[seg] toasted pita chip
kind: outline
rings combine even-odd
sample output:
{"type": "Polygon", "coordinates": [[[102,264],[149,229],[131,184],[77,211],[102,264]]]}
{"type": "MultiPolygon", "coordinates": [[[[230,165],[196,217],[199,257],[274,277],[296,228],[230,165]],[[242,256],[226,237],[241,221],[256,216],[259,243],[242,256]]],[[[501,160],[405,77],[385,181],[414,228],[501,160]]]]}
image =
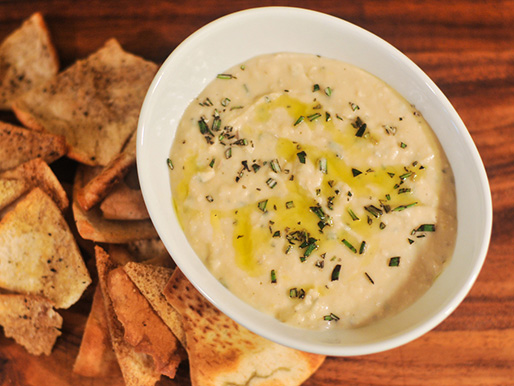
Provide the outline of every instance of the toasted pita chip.
{"type": "Polygon", "coordinates": [[[66,192],[49,166],[41,158],[36,158],[20,165],[16,168],[0,174],[0,209],[12,202],[27,191],[35,187],[40,187],[47,195],[51,197],[62,212],[69,206],[69,201],[66,192]]]}
{"type": "Polygon", "coordinates": [[[124,149],[120,154],[116,156],[97,175],[90,179],[86,185],[77,192],[77,200],[82,209],[87,211],[102,201],[119,181],[120,182],[130,169],[135,166],[136,158],[136,132],[134,132],[124,149]]]}
{"type": "Polygon", "coordinates": [[[180,314],[171,306],[162,293],[173,272],[173,269],[135,262],[130,262],[123,266],[123,269],[142,294],[148,301],[152,307],[185,348],[186,342],[182,318],[180,314]]]}
{"type": "Polygon", "coordinates": [[[76,302],[91,282],[90,277],[72,234],[58,207],[41,189],[35,188],[20,201],[16,205],[13,210],[7,213],[0,222],[0,286],[11,291],[28,294],[42,295],[54,302],[56,308],[67,308],[76,302]]]}
{"type": "Polygon", "coordinates": [[[62,136],[30,130],[6,123],[0,121],[0,171],[4,171],[15,167],[29,160],[40,157],[47,163],[51,163],[66,154],[67,148],[65,138],[62,136]]]}
{"type": "Polygon", "coordinates": [[[96,286],[90,313],[87,320],[78,354],[73,367],[73,372],[88,377],[116,377],[121,375],[120,370],[111,342],[107,324],[107,319],[104,304],[100,287],[96,286]]]}
{"type": "Polygon", "coordinates": [[[185,354],[181,354],[183,349],[173,334],[156,313],[125,272],[121,266],[111,271],[108,276],[108,290],[116,316],[124,328],[124,339],[138,351],[148,354],[153,358],[157,371],[169,377],[174,378],[177,368],[185,354]]]}
{"type": "Polygon", "coordinates": [[[23,22],[21,26],[7,37],[0,45],[0,109],[10,109],[13,101],[18,97],[32,88],[45,82],[57,74],[59,66],[56,50],[51,40],[50,35],[41,13],[34,13],[30,18],[23,22]]]}
{"type": "Polygon", "coordinates": [[[134,347],[127,343],[124,339],[123,327],[117,318],[110,298],[108,292],[108,277],[110,272],[118,267],[112,260],[107,253],[100,247],[96,245],[95,250],[98,274],[100,286],[102,293],[111,340],[122,374],[127,386],[154,386],[160,378],[160,374],[155,369],[155,365],[151,356],[143,353],[139,353],[135,351],[134,347]]]}
{"type": "Polygon", "coordinates": [[[137,262],[145,262],[145,263],[163,267],[174,268],[177,266],[169,254],[161,240],[158,238],[153,239],[137,240],[125,244],[125,246],[137,262]]]}
{"type": "Polygon", "coordinates": [[[103,47],[84,60],[80,60],[48,82],[27,92],[14,102],[13,109],[18,118],[25,126],[35,129],[42,128],[52,133],[65,136],[70,149],[67,156],[87,165],[106,165],[120,152],[132,133],[136,130],[139,111],[148,88],[157,70],[157,65],[124,51],[115,39],[110,39],[103,47]]]}
{"type": "MultiPolygon", "coordinates": [[[[104,217],[108,219],[119,220],[140,220],[149,219],[149,215],[138,183],[136,187],[128,181],[128,177],[133,173],[129,173],[126,178],[114,187],[110,193],[106,197],[100,205],[100,209],[104,217]]],[[[133,169],[135,172],[135,167],[133,169]]]]}
{"type": "Polygon", "coordinates": [[[233,321],[214,307],[194,288],[177,268],[163,293],[174,308],[183,316],[192,385],[205,386],[220,386],[230,384],[250,384],[254,386],[274,385],[279,386],[288,386],[299,385],[313,374],[324,361],[324,356],[302,352],[276,344],[256,335],[233,321]]]}
{"type": "Polygon", "coordinates": [[[94,208],[86,212],[80,206],[77,202],[77,192],[85,185],[86,179],[87,167],[83,166],[78,168],[75,179],[72,207],[77,228],[80,235],[85,239],[92,240],[97,242],[114,243],[126,243],[135,240],[157,238],[157,233],[150,220],[121,221],[119,220],[108,220],[103,217],[99,208],[94,208]]]}
{"type": "Polygon", "coordinates": [[[0,325],[2,325],[6,336],[14,338],[15,341],[26,348],[28,352],[34,355],[50,354],[57,338],[61,334],[60,329],[62,325],[62,318],[53,308],[52,302],[42,297],[38,296],[14,294],[0,294],[0,325]]]}

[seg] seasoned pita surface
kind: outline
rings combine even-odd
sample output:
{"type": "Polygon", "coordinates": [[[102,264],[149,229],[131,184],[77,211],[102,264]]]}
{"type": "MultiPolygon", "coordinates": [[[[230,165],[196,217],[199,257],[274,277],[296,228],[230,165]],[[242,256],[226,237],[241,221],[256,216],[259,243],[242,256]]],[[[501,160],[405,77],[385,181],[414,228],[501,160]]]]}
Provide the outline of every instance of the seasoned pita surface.
{"type": "Polygon", "coordinates": [[[57,338],[61,334],[60,329],[62,325],[62,318],[53,308],[53,303],[45,298],[39,296],[15,294],[0,294],[0,324],[3,328],[6,336],[14,338],[15,341],[26,348],[28,352],[34,355],[50,354],[57,338]]]}
{"type": "Polygon", "coordinates": [[[105,219],[98,207],[93,208],[88,211],[83,210],[77,201],[77,192],[88,182],[88,167],[83,166],[78,168],[75,178],[72,207],[77,229],[82,238],[98,242],[113,243],[125,243],[142,239],[150,239],[158,237],[155,228],[150,220],[136,220],[132,221],[112,220],[105,219]]]}
{"type": "Polygon", "coordinates": [[[69,206],[69,201],[66,192],[57,178],[49,166],[41,158],[36,158],[20,165],[14,169],[0,173],[0,210],[8,204],[12,202],[26,192],[35,187],[41,188],[58,206],[62,212],[69,206]]]}
{"type": "Polygon", "coordinates": [[[182,315],[186,338],[186,347],[188,351],[192,384],[201,386],[247,385],[258,386],[288,386],[299,385],[312,375],[324,361],[324,356],[302,352],[276,344],[256,335],[233,321],[214,307],[194,288],[177,268],[165,289],[164,294],[173,307],[182,315]]]}
{"type": "Polygon", "coordinates": [[[42,158],[46,163],[51,163],[66,154],[67,150],[66,140],[63,136],[30,130],[6,123],[0,121],[0,171],[4,171],[15,167],[25,162],[35,158],[42,158]]]}
{"type": "Polygon", "coordinates": [[[161,318],[185,348],[186,343],[182,317],[169,303],[163,295],[163,291],[172,275],[174,269],[147,264],[134,262],[130,262],[122,267],[126,273],[142,294],[148,301],[154,310],[161,318]]]}
{"type": "Polygon", "coordinates": [[[161,377],[156,369],[152,358],[148,355],[143,353],[139,353],[129,344],[124,339],[124,332],[123,327],[117,318],[110,298],[108,292],[108,277],[110,272],[117,268],[117,264],[112,261],[107,253],[100,247],[96,245],[95,252],[99,281],[104,303],[111,340],[124,379],[127,386],[154,386],[161,377]]]}
{"type": "Polygon", "coordinates": [[[90,277],[76,243],[70,230],[57,205],[40,188],[35,188],[17,203],[15,207],[4,216],[0,222],[0,287],[15,292],[44,296],[53,302],[56,308],[68,308],[77,301],[91,282],[90,277]]]}
{"type": "Polygon", "coordinates": [[[107,319],[101,289],[97,284],[93,298],[90,312],[85,327],[79,351],[74,364],[73,371],[78,374],[88,377],[113,377],[112,384],[121,375],[119,366],[112,346],[107,323],[107,319]]]}
{"type": "Polygon", "coordinates": [[[99,165],[106,165],[120,152],[132,133],[136,130],[139,111],[148,88],[157,70],[157,65],[124,51],[116,39],[110,39],[104,46],[84,60],[80,60],[48,82],[23,94],[12,106],[18,118],[24,125],[33,129],[42,129],[55,134],[64,136],[70,149],[67,156],[82,163],[94,166],[99,165]]]}
{"type": "Polygon", "coordinates": [[[111,271],[108,276],[108,292],[117,317],[124,327],[124,340],[134,347],[136,351],[145,353],[152,356],[157,371],[171,378],[175,377],[177,368],[185,354],[180,344],[171,331],[156,313],[125,272],[121,266],[111,271]]]}
{"type": "Polygon", "coordinates": [[[0,109],[10,109],[12,104],[15,99],[31,89],[47,81],[57,74],[59,66],[58,57],[42,15],[37,11],[17,29],[10,34],[0,45],[0,109]]]}

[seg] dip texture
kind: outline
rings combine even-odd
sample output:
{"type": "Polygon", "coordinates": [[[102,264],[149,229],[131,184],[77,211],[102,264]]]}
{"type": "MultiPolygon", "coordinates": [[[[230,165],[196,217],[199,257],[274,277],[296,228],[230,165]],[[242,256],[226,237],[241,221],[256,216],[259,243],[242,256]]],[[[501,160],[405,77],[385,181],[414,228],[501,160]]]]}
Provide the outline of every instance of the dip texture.
{"type": "Polygon", "coordinates": [[[231,291],[255,307],[287,323],[310,329],[357,327],[400,311],[422,295],[441,272],[453,251],[457,228],[454,180],[450,166],[434,134],[419,112],[383,81],[349,64],[313,55],[282,53],[256,57],[219,74],[187,108],[177,130],[169,159],[172,192],[178,217],[191,245],[212,273],[231,291]]]}

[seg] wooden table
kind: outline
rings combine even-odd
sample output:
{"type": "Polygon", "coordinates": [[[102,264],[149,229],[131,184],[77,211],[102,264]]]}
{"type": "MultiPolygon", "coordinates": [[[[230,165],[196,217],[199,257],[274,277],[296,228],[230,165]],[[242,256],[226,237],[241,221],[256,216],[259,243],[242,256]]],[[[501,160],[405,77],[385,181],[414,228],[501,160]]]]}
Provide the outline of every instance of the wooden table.
{"type": "MultiPolygon", "coordinates": [[[[359,385],[514,385],[514,63],[514,0],[481,1],[463,0],[449,1],[435,0],[413,1],[396,0],[358,1],[315,0],[280,3],[322,11],[345,19],[369,30],[393,44],[418,64],[438,85],[451,101],[467,126],[484,161],[490,181],[494,208],[494,226],[488,257],[475,285],[461,306],[437,328],[415,341],[394,350],[366,356],[343,358],[328,358],[320,370],[306,382],[305,386],[359,385]]],[[[35,10],[44,13],[57,47],[63,68],[98,49],[110,37],[116,37],[126,50],[160,63],[187,36],[203,25],[223,15],[242,9],[263,5],[278,5],[275,1],[236,0],[229,2],[211,0],[181,1],[105,1],[99,0],[77,1],[66,0],[44,1],[1,0],[0,5],[0,41],[35,10]]],[[[83,302],[62,313],[65,321],[63,334],[50,357],[34,358],[2,335],[0,339],[0,385],[91,385],[103,383],[73,375],[71,370],[88,310],[88,304],[83,302]]],[[[186,368],[181,370],[176,385],[189,385],[186,368]]],[[[0,119],[13,120],[11,115],[2,112],[0,119]]]]}

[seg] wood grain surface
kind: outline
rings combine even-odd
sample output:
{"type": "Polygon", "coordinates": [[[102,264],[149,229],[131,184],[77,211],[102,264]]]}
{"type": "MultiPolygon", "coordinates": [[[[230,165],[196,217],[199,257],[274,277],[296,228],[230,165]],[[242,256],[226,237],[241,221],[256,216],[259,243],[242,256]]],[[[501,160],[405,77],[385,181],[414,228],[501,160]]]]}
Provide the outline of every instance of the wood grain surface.
{"type": "MultiPolygon", "coordinates": [[[[483,159],[490,181],[494,211],[493,233],[486,262],[472,290],[456,311],[432,331],[412,342],[396,349],[372,355],[342,358],[330,357],[315,375],[305,382],[306,386],[363,385],[514,385],[514,72],[514,1],[431,0],[417,1],[391,0],[346,1],[328,0],[286,2],[241,0],[226,2],[214,0],[178,1],[138,1],[66,0],[44,1],[0,0],[0,41],[33,12],[40,11],[44,14],[57,47],[63,68],[95,51],[110,37],[116,37],[125,49],[159,63],[186,37],[210,21],[232,12],[262,5],[291,5],[322,11],[347,20],[371,31],[391,43],[407,55],[431,77],[451,101],[467,126],[483,159]]],[[[97,385],[122,383],[76,376],[71,372],[90,304],[90,294],[86,294],[83,300],[68,310],[60,312],[64,318],[64,329],[50,357],[34,357],[0,333],[0,385],[97,385]]],[[[182,366],[174,385],[189,385],[187,366],[182,366]]],[[[0,113],[0,120],[16,122],[14,116],[8,113],[0,113]]]]}

